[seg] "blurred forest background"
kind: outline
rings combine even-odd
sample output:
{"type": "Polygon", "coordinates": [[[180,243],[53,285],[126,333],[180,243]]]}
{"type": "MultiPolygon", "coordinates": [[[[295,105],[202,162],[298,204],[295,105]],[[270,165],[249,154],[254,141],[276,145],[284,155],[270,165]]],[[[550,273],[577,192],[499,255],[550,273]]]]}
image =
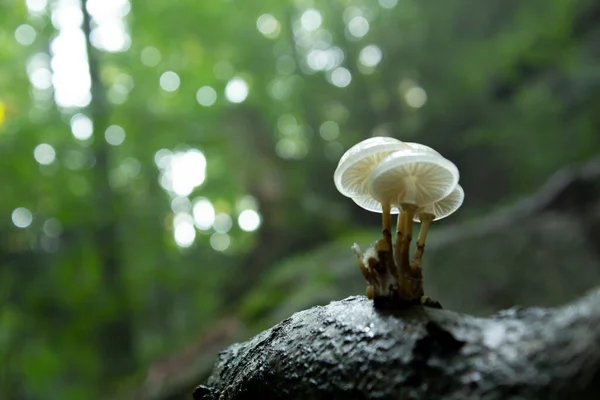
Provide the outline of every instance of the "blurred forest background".
{"type": "Polygon", "coordinates": [[[86,0],[84,13],[78,0],[0,0],[0,398],[15,400],[43,399],[172,398],[198,384],[212,365],[216,352],[230,341],[245,338],[301,309],[365,291],[365,285],[349,247],[355,241],[364,247],[378,238],[379,216],[364,211],[336,192],[331,176],[343,151],[369,136],[391,136],[432,146],[458,165],[467,198],[462,210],[433,228],[425,257],[428,293],[450,308],[482,315],[516,303],[550,305],[565,301],[600,283],[600,254],[590,217],[600,201],[576,201],[550,209],[532,206],[531,198],[558,169],[588,162],[600,152],[600,3],[595,0],[420,1],[416,0],[86,0]]]}

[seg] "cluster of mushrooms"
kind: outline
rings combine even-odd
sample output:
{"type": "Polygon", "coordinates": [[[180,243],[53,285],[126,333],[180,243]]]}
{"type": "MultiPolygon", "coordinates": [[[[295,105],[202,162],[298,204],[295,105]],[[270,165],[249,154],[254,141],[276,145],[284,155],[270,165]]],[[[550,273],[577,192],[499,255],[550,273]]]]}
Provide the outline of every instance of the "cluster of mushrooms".
{"type": "Polygon", "coordinates": [[[430,224],[451,214],[461,206],[464,199],[464,192],[459,183],[459,172],[455,165],[430,147],[421,144],[404,142],[390,137],[372,137],[353,146],[341,158],[334,174],[334,181],[338,191],[368,211],[382,213],[383,238],[377,241],[374,246],[362,254],[358,245],[354,244],[353,249],[359,261],[360,268],[367,281],[367,297],[381,303],[412,304],[418,303],[439,306],[436,302],[424,296],[422,274],[422,258],[427,234],[430,224]],[[421,226],[414,255],[410,260],[410,251],[414,222],[420,222],[421,226]],[[395,240],[392,244],[392,214],[398,214],[395,240]]]}

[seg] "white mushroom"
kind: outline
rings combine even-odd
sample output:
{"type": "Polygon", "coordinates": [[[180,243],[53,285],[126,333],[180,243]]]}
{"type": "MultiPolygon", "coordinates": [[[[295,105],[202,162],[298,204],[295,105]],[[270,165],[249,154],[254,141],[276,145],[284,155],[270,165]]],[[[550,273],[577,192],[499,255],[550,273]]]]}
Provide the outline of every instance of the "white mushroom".
{"type": "Polygon", "coordinates": [[[396,242],[398,256],[402,260],[395,260],[401,264],[408,264],[408,252],[412,234],[413,218],[417,209],[440,200],[449,195],[456,186],[459,179],[459,172],[454,164],[437,153],[433,151],[407,149],[394,152],[379,163],[372,173],[369,182],[369,191],[373,198],[384,204],[392,204],[401,207],[400,225],[396,242]]]}
{"type": "Polygon", "coordinates": [[[428,227],[433,220],[444,218],[459,207],[464,197],[464,193],[458,184],[459,174],[455,165],[430,147],[416,143],[404,143],[393,138],[375,137],[364,141],[354,146],[343,155],[334,174],[335,187],[344,195],[351,198],[358,206],[373,212],[382,213],[383,225],[383,239],[378,240],[373,247],[362,254],[357,245],[353,246],[361,270],[368,283],[367,294],[370,298],[406,302],[410,304],[418,302],[435,306],[440,304],[426,298],[423,291],[421,257],[423,253],[428,227]],[[421,221],[421,229],[417,243],[417,252],[413,260],[409,261],[409,251],[414,221],[421,221]],[[399,214],[396,244],[392,252],[391,233],[391,213],[399,214]]]}
{"type": "Polygon", "coordinates": [[[421,227],[417,241],[417,250],[414,259],[417,260],[422,257],[424,250],[427,233],[431,222],[445,218],[455,212],[462,204],[464,200],[464,191],[458,183],[453,191],[449,195],[442,199],[429,205],[419,208],[415,213],[414,221],[421,222],[421,227]]]}
{"type": "Polygon", "coordinates": [[[334,182],[336,187],[341,194],[347,197],[352,197],[369,196],[368,186],[371,173],[379,163],[383,159],[395,151],[408,148],[404,143],[394,138],[388,137],[373,137],[360,142],[352,147],[344,153],[339,162],[334,174],[334,182]]]}
{"type": "Polygon", "coordinates": [[[459,172],[454,164],[437,153],[406,149],[393,153],[380,162],[373,171],[369,183],[369,192],[374,199],[384,203],[388,202],[400,205],[413,205],[415,210],[420,207],[428,205],[440,200],[448,195],[457,185],[459,178],[459,172]]]}
{"type": "MultiPolygon", "coordinates": [[[[334,182],[336,187],[341,194],[348,197],[370,197],[368,186],[371,174],[380,161],[395,151],[408,148],[404,143],[396,139],[388,137],[374,137],[365,140],[351,147],[341,158],[334,174],[334,182]]],[[[391,203],[383,203],[382,208],[383,230],[385,235],[389,235],[391,228],[391,203]]]]}

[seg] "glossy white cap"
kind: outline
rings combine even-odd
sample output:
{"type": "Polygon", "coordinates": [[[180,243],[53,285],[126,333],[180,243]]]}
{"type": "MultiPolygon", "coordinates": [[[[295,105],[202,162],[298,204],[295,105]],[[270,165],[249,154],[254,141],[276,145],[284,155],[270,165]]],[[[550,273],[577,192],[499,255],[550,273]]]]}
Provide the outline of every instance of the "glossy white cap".
{"type": "Polygon", "coordinates": [[[395,151],[408,148],[404,143],[394,138],[386,137],[375,137],[365,140],[355,145],[345,152],[341,158],[334,174],[334,182],[337,189],[342,195],[349,197],[365,197],[369,196],[368,186],[371,173],[379,163],[383,159],[395,151]]]}
{"type": "Polygon", "coordinates": [[[444,218],[454,213],[462,205],[465,196],[463,188],[458,183],[453,191],[446,197],[432,204],[419,208],[415,214],[414,221],[420,222],[420,214],[429,214],[433,215],[436,221],[444,218]]]}
{"type": "Polygon", "coordinates": [[[456,186],[459,179],[459,173],[457,167],[451,162],[435,152],[409,149],[396,151],[381,161],[373,171],[369,180],[368,190],[373,198],[383,203],[398,205],[406,203],[422,207],[440,200],[449,195],[456,186]]]}

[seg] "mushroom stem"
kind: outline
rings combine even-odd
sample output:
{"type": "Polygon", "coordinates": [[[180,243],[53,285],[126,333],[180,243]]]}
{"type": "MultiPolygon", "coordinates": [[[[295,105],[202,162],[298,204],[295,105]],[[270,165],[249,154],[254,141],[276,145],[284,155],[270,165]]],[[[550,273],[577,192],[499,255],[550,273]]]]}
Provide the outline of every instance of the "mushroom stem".
{"type": "Polygon", "coordinates": [[[400,240],[400,248],[397,261],[400,270],[402,275],[402,271],[409,267],[409,259],[410,243],[412,239],[413,220],[414,214],[417,210],[417,206],[410,204],[402,204],[401,206],[403,216],[401,218],[403,224],[402,231],[402,237],[400,240]]]}
{"type": "Polygon", "coordinates": [[[426,239],[429,227],[435,218],[435,216],[428,213],[423,214],[419,215],[421,222],[421,226],[418,237],[417,242],[417,249],[414,256],[414,260],[420,260],[422,257],[424,252],[426,239]]]}
{"type": "Polygon", "coordinates": [[[400,245],[403,234],[403,229],[405,222],[406,213],[405,213],[402,209],[398,215],[396,233],[397,234],[396,241],[396,247],[400,245]]]}
{"type": "Polygon", "coordinates": [[[400,279],[399,280],[400,297],[404,300],[411,301],[419,298],[422,294],[422,282],[420,276],[420,271],[416,270],[414,271],[409,259],[410,243],[412,239],[413,217],[418,208],[415,204],[401,204],[401,210],[404,215],[401,217],[403,225],[402,230],[403,235],[400,241],[399,251],[396,255],[396,263],[398,267],[400,279]]]}
{"type": "Polygon", "coordinates": [[[401,207],[398,215],[397,222],[396,234],[396,238],[393,250],[393,254],[396,268],[395,274],[398,281],[400,281],[400,273],[402,258],[401,251],[403,232],[406,216],[405,212],[401,207]]]}
{"type": "Polygon", "coordinates": [[[383,237],[388,244],[390,248],[392,247],[391,238],[391,204],[387,203],[382,203],[382,213],[383,237]]]}
{"type": "Polygon", "coordinates": [[[418,207],[413,204],[402,204],[402,208],[405,213],[404,220],[402,243],[401,249],[401,253],[407,257],[406,259],[408,262],[408,254],[410,250],[410,245],[412,238],[413,225],[413,221],[414,215],[418,207]]]}

